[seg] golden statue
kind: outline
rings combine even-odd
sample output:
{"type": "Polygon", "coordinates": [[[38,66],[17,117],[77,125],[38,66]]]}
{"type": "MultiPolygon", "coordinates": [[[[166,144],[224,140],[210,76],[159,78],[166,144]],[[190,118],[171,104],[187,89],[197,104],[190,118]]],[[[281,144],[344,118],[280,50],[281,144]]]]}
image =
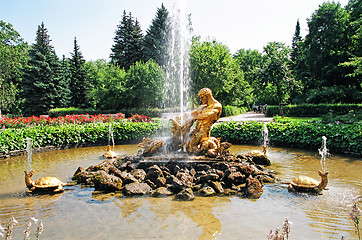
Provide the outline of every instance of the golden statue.
{"type": "Polygon", "coordinates": [[[192,111],[190,119],[186,120],[185,124],[182,126],[179,118],[174,119],[170,119],[173,124],[172,131],[173,135],[173,140],[177,142],[181,148],[185,147],[186,151],[190,154],[195,154],[205,150],[211,154],[208,155],[217,155],[217,151],[219,150],[220,146],[219,140],[214,138],[215,137],[210,137],[210,133],[212,125],[218,120],[221,114],[222,110],[222,105],[218,101],[213,98],[211,90],[208,88],[204,88],[199,91],[198,95],[202,103],[197,109],[192,111]],[[191,128],[196,121],[196,127],[190,132],[191,128]]]}

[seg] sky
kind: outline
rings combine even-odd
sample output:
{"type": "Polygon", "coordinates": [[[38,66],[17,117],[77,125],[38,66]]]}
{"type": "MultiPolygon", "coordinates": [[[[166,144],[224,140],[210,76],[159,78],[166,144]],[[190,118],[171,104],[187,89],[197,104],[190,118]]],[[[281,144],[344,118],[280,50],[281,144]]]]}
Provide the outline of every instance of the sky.
{"type": "MultiPolygon", "coordinates": [[[[182,2],[187,13],[191,14],[191,18],[194,34],[201,37],[201,41],[214,40],[227,46],[232,54],[241,49],[255,49],[261,52],[268,42],[278,41],[290,46],[298,18],[300,21],[302,38],[307,34],[307,19],[327,0],[210,0],[82,0],[0,0],[0,20],[10,23],[26,42],[30,44],[34,43],[38,26],[43,22],[52,40],[51,44],[60,58],[63,54],[69,58],[74,46],[74,38],[76,37],[80,50],[87,61],[101,59],[109,59],[117,26],[121,21],[124,10],[138,20],[144,34],[149,27],[156,15],[157,10],[163,4],[171,13],[176,1],[182,2]]],[[[338,0],[343,7],[347,4],[349,0],[338,0]]]]}

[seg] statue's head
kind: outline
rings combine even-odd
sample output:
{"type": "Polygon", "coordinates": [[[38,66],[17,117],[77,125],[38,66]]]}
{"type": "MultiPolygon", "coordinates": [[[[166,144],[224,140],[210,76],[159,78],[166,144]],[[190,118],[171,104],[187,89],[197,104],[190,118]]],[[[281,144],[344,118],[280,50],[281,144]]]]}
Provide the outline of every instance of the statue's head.
{"type": "Polygon", "coordinates": [[[198,95],[203,103],[204,104],[206,104],[209,98],[212,98],[212,91],[208,88],[203,88],[199,91],[198,95]]]}

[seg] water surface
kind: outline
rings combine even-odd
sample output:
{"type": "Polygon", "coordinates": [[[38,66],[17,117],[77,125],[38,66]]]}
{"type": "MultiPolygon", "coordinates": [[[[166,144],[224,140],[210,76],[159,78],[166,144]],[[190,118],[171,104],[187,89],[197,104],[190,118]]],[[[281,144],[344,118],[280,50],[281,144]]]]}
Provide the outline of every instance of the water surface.
{"type": "MultiPolygon", "coordinates": [[[[197,197],[193,202],[175,201],[172,197],[166,198],[138,197],[125,198],[114,194],[95,193],[93,188],[82,188],[78,186],[65,187],[65,193],[53,195],[30,195],[25,194],[24,170],[28,168],[26,155],[0,160],[0,220],[3,227],[12,215],[20,222],[14,229],[14,239],[22,239],[22,232],[29,217],[35,217],[42,220],[44,225],[44,232],[40,239],[208,239],[265,239],[270,230],[281,227],[286,216],[292,223],[290,239],[341,239],[342,235],[346,239],[357,239],[353,224],[348,215],[357,196],[362,194],[362,159],[339,156],[327,157],[326,164],[329,175],[329,190],[320,196],[288,192],[286,184],[271,184],[263,186],[264,192],[260,199],[253,200],[236,197],[197,197]]],[[[107,148],[103,146],[36,153],[32,154],[32,167],[35,171],[33,179],[48,176],[54,176],[65,182],[70,180],[76,169],[80,166],[87,167],[104,161],[101,157],[107,148]]],[[[316,170],[321,169],[318,151],[313,152],[293,149],[270,148],[267,155],[272,162],[271,169],[275,170],[278,178],[286,182],[301,174],[320,180],[316,170]]],[[[136,154],[138,150],[136,145],[119,145],[114,149],[119,156],[136,154]]],[[[231,151],[235,154],[244,154],[257,147],[250,146],[232,146],[231,151]]]]}

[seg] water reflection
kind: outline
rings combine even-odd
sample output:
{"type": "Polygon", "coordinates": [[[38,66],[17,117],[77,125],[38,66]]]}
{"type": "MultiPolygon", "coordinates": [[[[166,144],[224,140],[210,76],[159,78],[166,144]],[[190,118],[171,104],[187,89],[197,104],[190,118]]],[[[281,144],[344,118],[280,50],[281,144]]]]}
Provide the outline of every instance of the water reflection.
{"type": "MultiPolygon", "coordinates": [[[[135,197],[125,198],[121,195],[95,192],[93,188],[83,188],[79,186],[65,187],[66,191],[62,194],[50,195],[29,195],[25,194],[24,170],[27,166],[26,155],[0,161],[0,220],[3,226],[12,215],[21,223],[14,230],[14,239],[22,238],[22,232],[29,217],[34,217],[43,220],[45,231],[42,239],[120,239],[157,239],[265,239],[270,230],[281,227],[286,216],[294,223],[291,230],[291,239],[340,239],[343,235],[347,240],[356,238],[352,222],[348,215],[352,204],[358,195],[362,195],[362,159],[337,156],[329,157],[326,162],[330,175],[328,189],[322,196],[288,192],[286,184],[277,183],[264,186],[264,193],[260,199],[253,201],[236,197],[222,197],[198,198],[190,202],[175,201],[172,197],[166,198],[135,197]]],[[[69,180],[79,165],[85,167],[102,162],[102,155],[107,147],[97,147],[65,150],[42,153],[32,153],[32,167],[36,170],[34,179],[46,176],[54,176],[65,182],[69,180]]],[[[272,167],[283,181],[289,181],[301,174],[318,179],[317,171],[320,167],[320,157],[317,152],[275,148],[269,148],[267,154],[272,162],[272,167]]],[[[138,150],[135,145],[115,146],[115,152],[120,156],[136,154],[138,150]]],[[[243,154],[260,147],[240,146],[233,146],[231,150],[234,154],[243,154]]]]}

